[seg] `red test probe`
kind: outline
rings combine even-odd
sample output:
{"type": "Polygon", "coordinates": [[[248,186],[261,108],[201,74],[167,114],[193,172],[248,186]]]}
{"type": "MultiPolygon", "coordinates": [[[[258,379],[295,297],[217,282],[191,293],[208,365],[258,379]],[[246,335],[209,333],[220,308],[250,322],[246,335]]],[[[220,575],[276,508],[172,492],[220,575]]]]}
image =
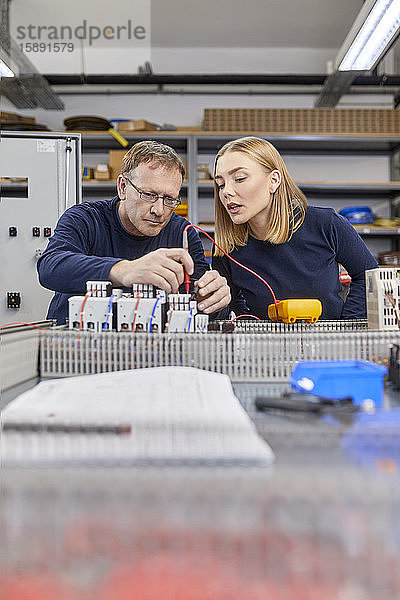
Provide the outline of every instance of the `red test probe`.
{"type": "MultiPolygon", "coordinates": [[[[189,293],[190,285],[190,276],[186,270],[184,270],[184,281],[185,289],[186,293],[189,293]]],[[[183,248],[187,251],[189,251],[188,236],[187,230],[185,229],[183,233],[183,248]]]]}

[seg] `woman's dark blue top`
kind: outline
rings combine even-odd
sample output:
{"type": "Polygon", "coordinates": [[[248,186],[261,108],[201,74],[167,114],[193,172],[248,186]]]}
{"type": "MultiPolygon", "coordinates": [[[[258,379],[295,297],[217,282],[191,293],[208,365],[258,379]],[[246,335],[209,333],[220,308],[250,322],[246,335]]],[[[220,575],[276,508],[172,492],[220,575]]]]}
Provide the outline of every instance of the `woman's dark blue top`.
{"type": "MultiPolygon", "coordinates": [[[[320,300],[323,308],[321,319],[366,318],[365,270],[378,267],[377,262],[349,221],[330,208],[324,208],[308,206],[304,222],[288,242],[276,245],[259,240],[250,235],[246,246],[236,248],[230,255],[263,277],[272,288],[278,300],[301,298],[316,298],[320,300]],[[352,279],[349,294],[344,302],[342,286],[339,280],[339,263],[347,270],[352,279]]],[[[224,256],[213,257],[213,267],[226,277],[231,288],[232,300],[230,307],[236,314],[252,314],[263,319],[267,319],[267,306],[273,302],[272,295],[262,282],[224,256]]]]}

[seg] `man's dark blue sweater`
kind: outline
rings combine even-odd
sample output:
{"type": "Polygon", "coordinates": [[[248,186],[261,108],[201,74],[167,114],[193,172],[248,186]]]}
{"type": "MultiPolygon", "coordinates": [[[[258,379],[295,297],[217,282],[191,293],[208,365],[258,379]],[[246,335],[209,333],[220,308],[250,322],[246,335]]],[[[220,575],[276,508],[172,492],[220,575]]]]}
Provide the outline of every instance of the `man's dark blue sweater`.
{"type": "MultiPolygon", "coordinates": [[[[246,246],[237,248],[231,253],[232,257],[261,275],[270,284],[278,300],[298,298],[316,298],[320,300],[323,308],[321,319],[366,318],[365,270],[378,267],[377,262],[350,223],[332,209],[308,206],[304,222],[287,243],[276,245],[259,240],[250,235],[246,246]],[[349,293],[345,302],[340,294],[342,288],[338,275],[338,262],[348,271],[352,279],[349,293]]],[[[227,279],[233,298],[230,308],[237,314],[251,314],[263,319],[267,318],[267,306],[272,303],[271,294],[262,282],[224,256],[218,256],[213,258],[213,267],[227,279]]]]}
{"type": "MultiPolygon", "coordinates": [[[[188,224],[187,220],[173,213],[169,222],[157,236],[136,236],[131,234],[123,227],[118,214],[118,197],[111,199],[92,202],[86,202],[68,209],[61,217],[45,251],[39,260],[37,266],[41,285],[56,292],[49,306],[48,318],[57,319],[57,324],[63,324],[68,314],[68,298],[73,295],[84,294],[86,290],[86,280],[108,280],[111,267],[120,260],[134,260],[160,248],[182,248],[184,226],[188,224]]],[[[189,252],[195,264],[195,271],[191,278],[192,282],[199,279],[209,267],[205,259],[202,244],[196,231],[192,227],[188,230],[189,252]]]]}

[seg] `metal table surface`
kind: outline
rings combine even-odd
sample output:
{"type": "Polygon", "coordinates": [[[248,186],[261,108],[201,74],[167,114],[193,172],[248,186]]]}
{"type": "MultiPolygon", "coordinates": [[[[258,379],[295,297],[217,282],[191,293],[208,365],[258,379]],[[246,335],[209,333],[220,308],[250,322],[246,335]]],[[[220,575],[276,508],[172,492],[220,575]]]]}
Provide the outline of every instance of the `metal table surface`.
{"type": "MultiPolygon", "coordinates": [[[[0,522],[1,598],[23,600],[29,589],[29,600],[56,598],[62,600],[104,600],[125,599],[246,600],[394,600],[400,597],[400,424],[395,391],[387,389],[384,409],[373,415],[313,416],[258,413],[254,407],[255,395],[278,393],[287,387],[282,384],[234,384],[234,391],[256,424],[257,430],[272,446],[277,462],[269,469],[188,467],[170,468],[89,468],[78,466],[60,469],[2,468],[0,522]]],[[[22,388],[9,391],[1,400],[8,403],[22,388]]]]}

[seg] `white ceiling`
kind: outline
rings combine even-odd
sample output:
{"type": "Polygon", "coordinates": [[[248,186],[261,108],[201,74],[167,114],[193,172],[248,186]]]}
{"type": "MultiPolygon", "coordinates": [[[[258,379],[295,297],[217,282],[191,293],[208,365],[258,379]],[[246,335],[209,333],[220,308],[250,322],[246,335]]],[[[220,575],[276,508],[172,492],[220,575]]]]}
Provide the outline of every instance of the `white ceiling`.
{"type": "Polygon", "coordinates": [[[355,18],[363,4],[363,0],[151,0],[151,25],[152,45],[160,47],[290,47],[315,48],[339,48],[344,40],[355,18]]]}
{"type": "MultiPolygon", "coordinates": [[[[95,22],[100,15],[112,23],[125,24],[128,19],[140,23],[140,16],[134,6],[150,8],[150,22],[151,47],[147,46],[140,55],[133,47],[119,47],[113,42],[96,44],[81,51],[76,43],[74,53],[55,54],[50,52],[30,53],[29,58],[40,72],[73,74],[82,73],[137,73],[137,67],[147,61],[152,63],[154,72],[159,74],[186,73],[211,73],[326,74],[327,62],[334,59],[363,4],[363,0],[135,0],[131,5],[125,0],[71,0],[66,4],[60,0],[12,0],[10,6],[11,30],[15,38],[17,26],[22,23],[60,23],[86,20],[95,22]]],[[[397,72],[398,62],[393,58],[393,70],[384,72],[388,74],[397,72]]]]}
{"type": "MultiPolygon", "coordinates": [[[[117,47],[112,41],[80,49],[77,43],[73,54],[30,53],[29,58],[42,74],[136,74],[138,66],[150,60],[155,74],[219,74],[228,73],[289,74],[302,75],[327,73],[327,63],[334,59],[365,0],[130,0],[71,0],[66,4],[61,0],[11,0],[10,7],[12,30],[22,23],[42,23],[68,24],[85,19],[96,24],[100,16],[112,25],[127,23],[128,19],[141,24],[141,18],[134,6],[148,10],[149,3],[152,11],[147,14],[147,26],[150,18],[151,47],[145,46],[149,56],[139,60],[131,47],[117,47]]],[[[397,58],[399,43],[386,61],[380,74],[396,74],[400,72],[400,62],[397,58]]],[[[100,93],[112,91],[129,93],[127,87],[119,88],[99,83],[97,87],[92,85],[86,92],[100,93]]],[[[84,93],[83,85],[57,87],[57,93],[84,93]]],[[[213,87],[212,93],[238,93],[238,88],[219,90],[213,87]]],[[[382,94],[393,94],[393,90],[381,87],[382,94]]],[[[204,92],[204,85],[199,92],[193,85],[188,93],[204,92]]],[[[180,87],[171,85],[172,92],[179,93],[180,87]]],[[[275,93],[285,93],[284,89],[277,86],[275,93]]],[[[302,91],[297,85],[295,93],[310,93],[302,91]]],[[[264,92],[271,93],[271,85],[264,92]]],[[[242,93],[252,92],[251,87],[242,93]]],[[[257,88],[258,94],[264,91],[257,88]]]]}

